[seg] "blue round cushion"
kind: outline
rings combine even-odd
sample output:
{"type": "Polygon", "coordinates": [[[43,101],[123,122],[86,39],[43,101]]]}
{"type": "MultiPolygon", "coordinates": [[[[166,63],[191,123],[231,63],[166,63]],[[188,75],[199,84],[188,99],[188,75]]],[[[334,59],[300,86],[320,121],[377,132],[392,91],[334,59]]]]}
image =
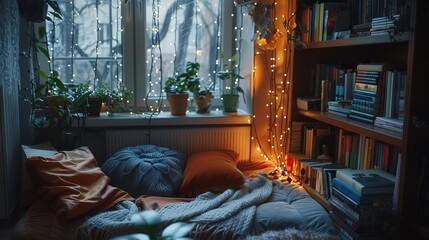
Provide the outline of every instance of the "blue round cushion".
{"type": "Polygon", "coordinates": [[[111,178],[111,185],[122,189],[126,191],[134,197],[141,195],[172,196],[176,194],[180,187],[183,179],[183,172],[186,165],[186,159],[182,153],[168,148],[151,145],[139,145],[122,149],[109,158],[101,167],[102,171],[111,178]]]}

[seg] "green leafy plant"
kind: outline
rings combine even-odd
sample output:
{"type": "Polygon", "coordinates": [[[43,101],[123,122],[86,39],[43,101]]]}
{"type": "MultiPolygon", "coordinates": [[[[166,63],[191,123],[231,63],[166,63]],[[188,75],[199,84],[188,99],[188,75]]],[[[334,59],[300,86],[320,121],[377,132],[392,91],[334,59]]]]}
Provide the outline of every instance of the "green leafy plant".
{"type": "Polygon", "coordinates": [[[130,220],[136,227],[136,233],[128,235],[113,238],[113,240],[173,240],[191,240],[191,238],[187,238],[188,233],[193,229],[194,225],[193,223],[181,223],[183,222],[174,223],[168,226],[161,232],[163,226],[161,220],[161,218],[157,212],[152,210],[147,210],[140,212],[133,215],[130,220]]]}
{"type": "Polygon", "coordinates": [[[110,114],[114,112],[124,112],[129,111],[128,103],[130,99],[131,91],[125,87],[124,86],[119,88],[107,91],[107,97],[106,95],[105,100],[106,104],[108,113],[110,114]]]}
{"type": "Polygon", "coordinates": [[[110,94],[110,89],[108,85],[109,84],[103,84],[101,87],[97,87],[91,92],[90,97],[100,97],[103,102],[107,102],[107,100],[110,94]]]}
{"type": "Polygon", "coordinates": [[[223,81],[224,81],[224,89],[221,93],[230,95],[235,94],[242,94],[243,98],[244,102],[245,100],[244,91],[240,86],[240,79],[244,79],[241,75],[237,73],[238,67],[236,63],[237,59],[237,55],[234,55],[227,61],[224,60],[224,53],[221,53],[221,58],[222,58],[224,62],[222,66],[222,70],[218,71],[217,73],[217,77],[223,81]]]}
{"type": "Polygon", "coordinates": [[[187,62],[187,64],[184,72],[174,77],[169,77],[166,82],[164,88],[165,92],[170,93],[184,93],[188,91],[195,93],[198,93],[200,90],[200,78],[198,77],[198,73],[200,68],[200,64],[197,62],[187,62]]]}
{"type": "Polygon", "coordinates": [[[109,84],[104,84],[100,87],[97,87],[91,91],[88,97],[97,97],[101,98],[101,101],[105,103],[108,113],[111,114],[115,112],[125,112],[129,111],[128,103],[130,99],[132,92],[124,86],[120,86],[119,88],[115,89],[110,89],[109,84]]]}
{"type": "Polygon", "coordinates": [[[297,49],[301,49],[306,48],[306,44],[304,43],[302,38],[303,34],[308,33],[308,26],[305,24],[297,23],[292,21],[292,18],[296,16],[295,14],[291,14],[293,15],[288,19],[283,22],[283,26],[286,30],[287,36],[287,40],[293,42],[295,48],[297,49]]]}

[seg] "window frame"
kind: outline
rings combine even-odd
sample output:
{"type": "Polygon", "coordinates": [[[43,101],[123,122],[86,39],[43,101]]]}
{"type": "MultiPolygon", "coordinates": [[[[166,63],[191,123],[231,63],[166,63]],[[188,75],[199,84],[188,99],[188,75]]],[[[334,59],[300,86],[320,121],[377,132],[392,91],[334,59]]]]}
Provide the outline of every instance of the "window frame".
{"type": "MultiPolygon", "coordinates": [[[[122,19],[124,27],[123,39],[124,53],[124,57],[123,61],[124,67],[124,82],[126,87],[134,93],[130,102],[130,106],[138,110],[143,112],[147,111],[145,102],[146,94],[148,89],[146,68],[138,67],[139,63],[146,63],[146,56],[147,52],[145,48],[147,39],[145,38],[146,22],[146,5],[145,1],[139,0],[131,0],[124,2],[122,7],[123,11],[122,19]]],[[[233,21],[224,21],[224,19],[229,19],[233,16],[235,7],[233,1],[222,1],[222,20],[221,45],[220,47],[225,56],[232,56],[235,48],[234,24],[236,16],[233,21]]],[[[220,108],[222,105],[221,99],[218,97],[212,99],[212,109],[220,108]]],[[[162,100],[163,109],[169,109],[168,101],[163,95],[162,100]]],[[[149,105],[156,105],[157,99],[147,99],[149,105]]]]}
{"type": "MultiPolygon", "coordinates": [[[[129,104],[130,109],[134,112],[148,112],[146,105],[145,99],[148,88],[148,83],[146,67],[138,67],[142,64],[146,65],[146,56],[147,52],[145,47],[148,40],[146,37],[146,2],[142,0],[128,0],[126,1],[121,1],[122,19],[122,34],[123,56],[122,61],[123,65],[122,76],[124,86],[133,92],[129,104]]],[[[253,39],[252,41],[253,31],[244,39],[240,37],[235,29],[237,17],[242,11],[242,6],[235,7],[233,1],[222,1],[221,30],[221,50],[224,54],[226,59],[238,52],[237,45],[246,45],[246,54],[253,55],[253,39]],[[229,22],[228,19],[234,19],[229,22]]],[[[242,81],[241,84],[246,93],[246,103],[240,102],[240,109],[250,113],[251,105],[251,83],[253,64],[253,60],[247,56],[240,66],[240,73],[249,81],[242,81]]],[[[212,110],[217,110],[222,109],[222,101],[218,96],[212,99],[212,110]]],[[[162,98],[162,111],[169,111],[169,105],[165,95],[162,98]]],[[[148,105],[158,105],[154,102],[160,99],[148,99],[148,105]]],[[[46,63],[46,66],[41,66],[42,70],[50,68],[46,63]]],[[[253,28],[253,23],[249,21],[251,25],[250,28],[253,28]]],[[[191,105],[190,110],[193,110],[191,105]]]]}

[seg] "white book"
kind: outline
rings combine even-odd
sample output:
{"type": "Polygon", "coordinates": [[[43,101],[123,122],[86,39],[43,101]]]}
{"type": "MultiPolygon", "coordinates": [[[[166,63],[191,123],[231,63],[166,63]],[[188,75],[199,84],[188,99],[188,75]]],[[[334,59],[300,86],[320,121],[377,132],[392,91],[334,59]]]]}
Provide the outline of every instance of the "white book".
{"type": "Polygon", "coordinates": [[[394,190],[395,182],[395,176],[384,171],[379,169],[368,169],[364,170],[348,169],[339,169],[336,173],[336,178],[337,178],[356,191],[360,196],[364,195],[379,194],[393,194],[394,190]]]}

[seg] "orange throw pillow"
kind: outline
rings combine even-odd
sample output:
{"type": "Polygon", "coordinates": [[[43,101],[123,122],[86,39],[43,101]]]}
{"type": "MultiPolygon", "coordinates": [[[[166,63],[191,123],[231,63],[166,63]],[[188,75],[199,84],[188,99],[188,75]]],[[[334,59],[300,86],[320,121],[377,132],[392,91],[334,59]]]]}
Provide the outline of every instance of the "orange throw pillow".
{"type": "Polygon", "coordinates": [[[71,151],[60,152],[50,157],[32,156],[27,159],[26,166],[30,176],[38,187],[37,192],[39,197],[55,212],[57,216],[64,220],[70,220],[80,216],[108,209],[117,203],[124,200],[134,200],[129,194],[122,190],[109,185],[110,180],[101,170],[97,165],[95,158],[87,147],[82,147],[71,151]]]}
{"type": "Polygon", "coordinates": [[[188,158],[186,167],[184,173],[184,177],[179,194],[184,197],[194,197],[199,194],[209,191],[214,192],[222,192],[228,188],[237,189],[241,187],[244,183],[245,179],[243,174],[237,167],[238,154],[232,151],[210,151],[206,152],[202,152],[194,154],[188,158]]]}

